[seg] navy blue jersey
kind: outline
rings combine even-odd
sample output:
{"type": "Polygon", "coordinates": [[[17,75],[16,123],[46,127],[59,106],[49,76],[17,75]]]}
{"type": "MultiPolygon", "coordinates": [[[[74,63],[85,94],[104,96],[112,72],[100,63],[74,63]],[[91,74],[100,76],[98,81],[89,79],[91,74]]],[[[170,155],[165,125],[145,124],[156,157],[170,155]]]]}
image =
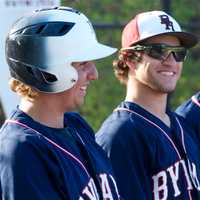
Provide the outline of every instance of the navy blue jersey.
{"type": "Polygon", "coordinates": [[[176,113],[177,113],[182,116],[191,127],[196,132],[198,137],[200,137],[200,92],[199,92],[193,96],[192,97],[192,98],[188,100],[181,105],[177,108],[176,113]]]}
{"type": "Polygon", "coordinates": [[[119,199],[115,181],[113,177],[111,166],[104,151],[95,142],[94,134],[92,130],[80,115],[73,113],[66,113],[65,118],[65,128],[51,128],[43,125],[35,121],[30,117],[18,109],[12,113],[10,118],[6,121],[1,130],[0,135],[0,194],[0,199],[5,200],[91,200],[104,199],[115,200],[119,199]]]}
{"type": "Polygon", "coordinates": [[[199,144],[194,133],[183,123],[183,119],[169,111],[168,113],[171,123],[171,127],[166,126],[162,121],[135,103],[127,102],[122,102],[119,106],[106,120],[96,135],[96,140],[103,148],[107,153],[111,160],[116,178],[119,192],[126,200],[131,200],[135,199],[140,200],[149,200],[153,199],[158,200],[173,200],[177,199],[181,200],[196,199],[200,199],[198,196],[200,189],[200,149],[199,144]]]}

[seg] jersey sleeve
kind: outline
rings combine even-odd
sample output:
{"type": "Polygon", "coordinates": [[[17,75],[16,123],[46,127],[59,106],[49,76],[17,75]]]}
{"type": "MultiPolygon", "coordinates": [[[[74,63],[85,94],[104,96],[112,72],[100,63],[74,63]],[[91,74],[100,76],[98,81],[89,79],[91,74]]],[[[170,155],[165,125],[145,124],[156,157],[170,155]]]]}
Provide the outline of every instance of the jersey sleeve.
{"type": "Polygon", "coordinates": [[[34,140],[32,136],[30,140],[26,138],[24,142],[23,140],[18,141],[11,139],[7,138],[1,145],[1,151],[0,149],[1,157],[1,161],[0,172],[1,174],[0,179],[2,194],[2,199],[17,200],[58,200],[62,199],[62,192],[59,187],[59,182],[56,177],[58,176],[58,170],[56,166],[47,157],[48,152],[44,146],[44,144],[41,144],[36,137],[34,138],[34,140]]]}
{"type": "Polygon", "coordinates": [[[176,112],[178,115],[183,117],[188,125],[200,136],[200,92],[198,92],[198,93],[188,100],[179,106],[176,110],[176,112]]]}

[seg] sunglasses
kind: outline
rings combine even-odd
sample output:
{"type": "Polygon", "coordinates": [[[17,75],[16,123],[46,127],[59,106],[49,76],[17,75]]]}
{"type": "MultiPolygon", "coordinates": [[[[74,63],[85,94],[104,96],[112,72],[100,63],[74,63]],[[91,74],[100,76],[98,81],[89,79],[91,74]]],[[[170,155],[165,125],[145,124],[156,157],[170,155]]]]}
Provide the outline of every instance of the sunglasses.
{"type": "Polygon", "coordinates": [[[177,63],[178,62],[181,62],[185,60],[187,54],[187,50],[185,47],[179,46],[170,46],[163,44],[150,44],[146,45],[139,45],[133,46],[126,48],[122,48],[121,51],[126,50],[142,51],[146,53],[149,56],[156,59],[163,61],[167,59],[170,54],[172,54],[177,63]]]}

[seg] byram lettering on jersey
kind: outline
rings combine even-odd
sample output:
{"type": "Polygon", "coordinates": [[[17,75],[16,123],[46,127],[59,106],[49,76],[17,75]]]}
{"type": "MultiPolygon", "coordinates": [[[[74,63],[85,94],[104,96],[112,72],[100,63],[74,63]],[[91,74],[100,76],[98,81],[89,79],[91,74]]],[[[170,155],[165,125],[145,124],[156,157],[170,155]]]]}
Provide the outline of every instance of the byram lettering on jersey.
{"type": "MultiPolygon", "coordinates": [[[[101,174],[97,177],[99,177],[102,190],[103,198],[103,199],[110,200],[114,200],[114,199],[110,185],[112,184],[114,187],[115,191],[119,198],[119,196],[115,180],[114,179],[111,175],[103,174],[101,174]]],[[[83,188],[82,194],[79,198],[79,200],[99,200],[99,196],[93,179],[91,177],[88,183],[84,189],[83,188]]]]}
{"type": "Polygon", "coordinates": [[[155,200],[167,200],[168,198],[168,185],[172,183],[173,189],[174,191],[173,196],[179,198],[177,197],[181,195],[181,191],[182,192],[178,186],[179,176],[179,169],[183,170],[187,186],[187,190],[191,190],[195,187],[199,192],[200,190],[200,183],[198,179],[197,174],[196,166],[194,163],[190,163],[188,160],[186,164],[186,160],[180,160],[174,164],[166,169],[166,170],[161,171],[157,174],[152,177],[153,181],[153,195],[155,200]]]}

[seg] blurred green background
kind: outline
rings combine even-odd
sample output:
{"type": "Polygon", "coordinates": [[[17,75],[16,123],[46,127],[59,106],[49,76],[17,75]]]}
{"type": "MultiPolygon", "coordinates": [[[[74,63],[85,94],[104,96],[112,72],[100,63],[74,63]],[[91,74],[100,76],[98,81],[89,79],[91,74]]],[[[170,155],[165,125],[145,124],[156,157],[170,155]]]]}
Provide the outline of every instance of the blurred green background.
{"type": "MultiPolygon", "coordinates": [[[[62,5],[73,7],[81,11],[87,15],[94,25],[97,33],[97,37],[100,42],[119,48],[120,48],[121,31],[122,31],[124,25],[138,13],[140,12],[152,10],[164,10],[171,14],[181,25],[186,30],[192,32],[200,36],[200,0],[122,0],[119,1],[115,0],[62,0],[62,5]]],[[[118,56],[116,54],[108,58],[96,62],[99,73],[99,80],[93,82],[88,89],[88,93],[85,104],[79,111],[88,121],[96,132],[104,120],[112,111],[124,97],[125,93],[125,87],[123,86],[115,79],[112,68],[112,60],[118,56]]],[[[171,105],[174,110],[178,105],[200,89],[200,84],[199,80],[200,74],[200,60],[199,55],[200,45],[198,45],[191,50],[184,64],[183,73],[176,90],[171,97],[171,105]]]]}
{"type": "MultiPolygon", "coordinates": [[[[107,44],[120,48],[120,42],[121,32],[125,23],[126,23],[139,12],[151,10],[164,10],[171,14],[181,25],[183,29],[194,33],[200,36],[200,4],[199,0],[178,0],[174,1],[144,0],[123,0],[119,1],[113,0],[87,0],[65,1],[63,0],[63,5],[67,6],[71,6],[84,12],[92,21],[97,31],[98,40],[107,44]]],[[[98,81],[96,81],[90,86],[85,105],[80,111],[93,127],[96,132],[103,121],[112,111],[124,97],[125,93],[125,87],[121,85],[115,78],[112,69],[112,60],[117,57],[117,53],[113,56],[97,62],[96,63],[100,76],[98,81]]],[[[200,45],[198,45],[190,51],[184,64],[183,73],[176,90],[172,95],[170,100],[170,104],[173,110],[184,101],[200,89],[200,84],[199,80],[200,74],[200,62],[199,55],[200,45]]]]}
{"type": "MultiPolygon", "coordinates": [[[[79,9],[89,17],[94,25],[97,32],[97,36],[98,40],[104,43],[115,47],[120,48],[121,31],[125,23],[126,23],[139,12],[151,10],[164,10],[171,14],[181,25],[183,29],[194,33],[200,36],[200,4],[199,0],[179,0],[173,1],[165,0],[167,1],[151,0],[123,0],[119,1],[113,0],[82,0],[67,1],[63,0],[61,5],[70,6],[79,9]]],[[[113,56],[96,62],[97,67],[99,71],[99,80],[94,82],[90,86],[85,105],[79,110],[83,116],[87,119],[96,132],[101,124],[104,120],[112,111],[124,97],[125,93],[125,87],[123,86],[115,79],[112,68],[112,60],[117,57],[117,53],[113,56]]],[[[185,100],[195,93],[200,89],[200,84],[199,80],[200,76],[200,62],[199,55],[200,45],[198,45],[190,51],[184,65],[182,76],[178,83],[176,91],[172,95],[170,99],[170,104],[173,110],[185,100]]]]}

